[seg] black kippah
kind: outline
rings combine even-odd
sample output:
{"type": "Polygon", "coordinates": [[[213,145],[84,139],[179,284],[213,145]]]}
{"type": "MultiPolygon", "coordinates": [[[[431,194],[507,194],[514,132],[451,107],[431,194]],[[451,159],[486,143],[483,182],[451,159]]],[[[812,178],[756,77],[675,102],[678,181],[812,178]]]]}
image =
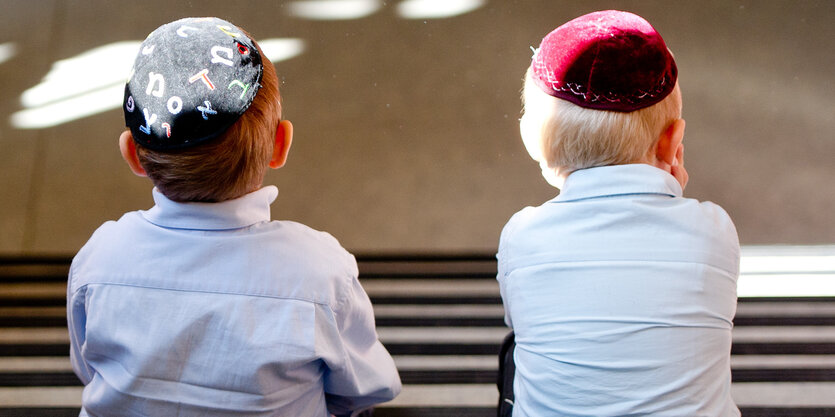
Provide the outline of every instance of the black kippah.
{"type": "Polygon", "coordinates": [[[226,131],[251,104],[261,86],[262,59],[253,41],[231,23],[217,18],[187,18],[163,25],[152,32],[141,45],[125,89],[124,108],[126,124],[139,144],[153,150],[171,150],[194,146],[216,137],[226,131]]]}

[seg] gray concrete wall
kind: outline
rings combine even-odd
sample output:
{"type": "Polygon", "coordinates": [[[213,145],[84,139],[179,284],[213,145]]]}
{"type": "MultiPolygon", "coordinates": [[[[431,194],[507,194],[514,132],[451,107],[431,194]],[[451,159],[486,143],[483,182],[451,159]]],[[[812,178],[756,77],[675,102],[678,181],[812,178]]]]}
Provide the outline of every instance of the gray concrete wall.
{"type": "Polygon", "coordinates": [[[0,17],[0,47],[11,44],[17,52],[0,67],[0,254],[70,254],[77,250],[98,225],[127,211],[151,207],[150,183],[131,174],[119,157],[116,139],[124,124],[119,108],[51,127],[22,130],[11,123],[13,115],[25,109],[20,95],[41,82],[54,63],[118,41],[139,40],[160,24],[183,16],[218,15],[247,28],[257,39],[300,38],[307,46],[302,54],[277,64],[287,117],[296,124],[296,136],[287,167],[269,174],[265,182],[279,186],[280,195],[273,207],[273,218],[296,220],[333,233],[347,248],[359,252],[494,251],[503,222],[518,209],[545,201],[557,193],[540,178],[537,166],[527,158],[518,136],[520,81],[534,47],[545,34],[566,20],[596,9],[617,8],[642,14],[661,32],[676,55],[685,102],[687,166],[692,178],[685,195],[719,203],[733,215],[743,244],[806,244],[835,242],[835,162],[835,80],[835,2],[827,1],[486,1],[483,7],[453,18],[409,20],[397,15],[399,1],[390,1],[365,18],[341,21],[315,21],[290,15],[290,2],[261,1],[143,2],[4,0],[0,17]]]}

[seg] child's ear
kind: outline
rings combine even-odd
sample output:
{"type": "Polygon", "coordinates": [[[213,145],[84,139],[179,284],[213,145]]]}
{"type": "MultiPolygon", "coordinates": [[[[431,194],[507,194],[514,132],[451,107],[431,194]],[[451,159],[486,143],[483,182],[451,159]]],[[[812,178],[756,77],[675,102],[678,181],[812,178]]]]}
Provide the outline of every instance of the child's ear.
{"type": "Polygon", "coordinates": [[[147,173],[142,166],[139,161],[136,149],[136,145],[134,141],[130,130],[126,129],[119,137],[119,145],[122,157],[136,176],[147,177],[147,173]]]}
{"type": "Polygon", "coordinates": [[[685,123],[684,119],[677,119],[670,124],[670,126],[662,132],[656,145],[655,152],[657,160],[658,160],[670,166],[676,165],[676,155],[678,150],[682,143],[685,129],[685,123]]]}
{"type": "Polygon", "coordinates": [[[281,168],[286,162],[290,147],[292,142],[293,132],[293,124],[288,120],[281,120],[277,125],[274,148],[272,157],[269,163],[269,167],[273,169],[281,168]]]}

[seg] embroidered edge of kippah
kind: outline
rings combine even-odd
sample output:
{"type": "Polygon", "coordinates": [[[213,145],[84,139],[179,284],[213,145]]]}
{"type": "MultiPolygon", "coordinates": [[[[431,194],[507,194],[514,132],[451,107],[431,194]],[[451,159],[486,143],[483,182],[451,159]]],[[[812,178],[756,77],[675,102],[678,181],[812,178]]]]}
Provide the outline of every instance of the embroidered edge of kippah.
{"type": "Polygon", "coordinates": [[[612,92],[600,93],[591,92],[582,84],[557,80],[553,71],[548,70],[543,62],[539,59],[538,48],[532,48],[534,53],[532,64],[533,71],[532,78],[538,87],[545,93],[558,98],[565,99],[582,107],[603,110],[630,112],[654,105],[668,96],[674,88],[677,77],[677,67],[674,61],[669,72],[664,74],[656,87],[649,91],[638,90],[626,95],[612,92]],[[604,106],[609,103],[614,104],[622,104],[629,109],[608,108],[604,106]],[[546,75],[547,79],[543,79],[542,75],[546,75]]]}

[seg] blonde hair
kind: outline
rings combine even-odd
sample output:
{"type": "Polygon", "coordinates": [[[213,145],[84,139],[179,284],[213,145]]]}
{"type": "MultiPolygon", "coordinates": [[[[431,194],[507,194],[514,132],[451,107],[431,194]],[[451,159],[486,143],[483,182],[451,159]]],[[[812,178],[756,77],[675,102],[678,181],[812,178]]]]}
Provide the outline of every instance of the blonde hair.
{"type": "Polygon", "coordinates": [[[260,188],[273,151],[276,128],[281,116],[280,96],[275,68],[255,43],[264,60],[261,87],[250,106],[233,125],[217,138],[194,148],[161,152],[151,150],[136,144],[137,152],[140,163],[155,186],[168,198],[174,201],[217,202],[236,198],[260,188]]]}
{"type": "Polygon", "coordinates": [[[644,162],[660,135],[672,122],[681,117],[681,93],[677,82],[674,89],[665,99],[651,106],[628,113],[584,108],[567,101],[546,94],[530,79],[530,68],[525,77],[522,99],[525,113],[521,127],[523,137],[538,139],[542,159],[541,163],[566,175],[577,170],[599,166],[644,162]]]}

